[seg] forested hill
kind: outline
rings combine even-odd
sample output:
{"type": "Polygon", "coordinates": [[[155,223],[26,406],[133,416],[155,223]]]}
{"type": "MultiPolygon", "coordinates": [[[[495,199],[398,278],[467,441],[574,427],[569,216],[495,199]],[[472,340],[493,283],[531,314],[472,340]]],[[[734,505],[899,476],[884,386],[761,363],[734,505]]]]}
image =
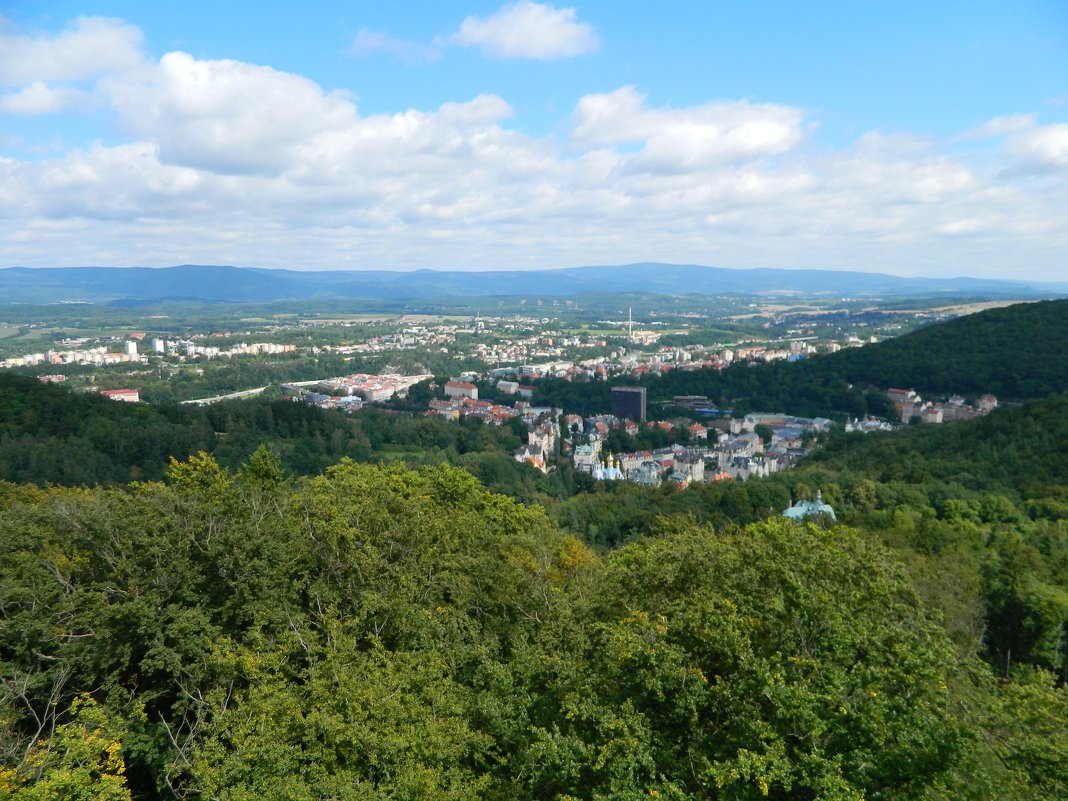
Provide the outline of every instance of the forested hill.
{"type": "MultiPolygon", "coordinates": [[[[381,459],[390,447],[418,459],[478,459],[468,469],[506,484],[518,466],[506,452],[516,432],[376,411],[351,418],[288,402],[249,402],[198,409],[125,405],[12,376],[0,376],[0,462],[28,471],[50,465],[72,477],[83,463],[158,481],[80,489],[0,483],[0,798],[24,801],[89,798],[110,801],[195,799],[520,801],[651,798],[690,801],[826,799],[1063,801],[1068,792],[1068,394],[1054,395],[968,422],[830,439],[820,457],[767,479],[675,489],[606,481],[544,511],[492,494],[463,471],[439,465],[416,471],[343,461],[315,476],[291,478],[271,450],[316,472],[345,453],[381,459]],[[790,523],[778,515],[787,504],[818,489],[849,527],[790,523]],[[235,467],[198,455],[164,469],[157,456],[205,446],[235,467]]],[[[738,375],[777,375],[743,367],[738,375]]]]}
{"type": "MultiPolygon", "coordinates": [[[[1006,401],[1035,399],[1068,389],[1068,299],[1015,305],[981,312],[925,328],[884,342],[794,362],[777,361],[755,366],[740,362],[722,370],[675,371],[645,376],[639,383],[647,387],[652,414],[676,395],[706,395],[713,404],[743,414],[753,410],[772,411],[809,416],[845,416],[884,415],[889,411],[884,390],[891,387],[911,388],[923,393],[975,396],[989,392],[1006,401]]],[[[632,378],[622,378],[607,382],[575,383],[560,379],[538,381],[535,401],[584,414],[601,412],[610,406],[610,385],[634,383],[632,378]]]]}
{"type": "Polygon", "coordinates": [[[843,351],[826,357],[820,367],[830,369],[852,383],[865,383],[883,387],[914,388],[920,392],[975,394],[990,392],[1001,398],[1014,399],[1038,398],[1068,389],[1068,300],[1055,300],[991,309],[918,330],[877,345],[843,351]]]}
{"type": "MultiPolygon", "coordinates": [[[[914,426],[897,432],[866,435],[835,435],[805,460],[803,473],[819,469],[887,483],[901,481],[916,485],[939,484],[945,496],[950,484],[978,493],[1000,493],[1021,501],[1058,498],[1068,502],[1068,459],[1062,458],[1068,451],[1068,391],[1016,407],[1001,408],[986,417],[965,422],[933,426],[914,426]]],[[[1068,517],[1068,505],[1064,505],[1063,514],[1068,517]]]]}

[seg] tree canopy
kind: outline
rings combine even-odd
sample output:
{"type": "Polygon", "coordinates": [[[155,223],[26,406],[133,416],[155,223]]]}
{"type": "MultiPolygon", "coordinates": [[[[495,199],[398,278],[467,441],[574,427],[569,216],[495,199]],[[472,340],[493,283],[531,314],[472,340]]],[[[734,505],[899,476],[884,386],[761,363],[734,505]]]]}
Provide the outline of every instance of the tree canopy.
{"type": "Polygon", "coordinates": [[[948,798],[968,787],[1005,787],[1022,797],[1056,797],[1062,781],[1041,768],[1056,761],[1057,736],[1042,737],[1014,712],[1014,699],[1050,733],[1064,695],[1044,678],[999,691],[980,661],[961,656],[894,553],[854,530],[776,521],[716,531],[681,517],[663,520],[653,535],[602,555],[557,530],[542,511],[488,492],[466,472],[445,466],[414,471],[344,461],[316,478],[289,480],[269,451],[259,451],[234,473],[204,454],[170,465],[166,481],[90,490],[4,485],[0,497],[0,713],[0,783],[12,797],[296,799],[430,797],[465,799],[628,798],[948,798]],[[982,735],[997,736],[995,760],[982,735]]]}

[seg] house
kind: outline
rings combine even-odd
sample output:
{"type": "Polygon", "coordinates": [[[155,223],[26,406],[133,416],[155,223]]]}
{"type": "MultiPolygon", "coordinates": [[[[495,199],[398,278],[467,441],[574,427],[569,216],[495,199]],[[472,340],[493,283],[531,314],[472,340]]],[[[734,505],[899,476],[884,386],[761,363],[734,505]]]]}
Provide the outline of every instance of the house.
{"type": "Polygon", "coordinates": [[[768,476],[771,471],[769,462],[761,455],[755,456],[740,456],[732,458],[725,468],[732,478],[745,481],[751,478],[768,476]]]}
{"type": "Polygon", "coordinates": [[[685,483],[702,483],[705,477],[704,460],[700,454],[688,452],[676,457],[674,463],[674,478],[685,483]]]}
{"type": "Polygon", "coordinates": [[[544,455],[543,458],[555,452],[556,448],[558,427],[553,423],[542,423],[528,432],[528,443],[531,445],[537,445],[544,455]]]}
{"type": "Polygon", "coordinates": [[[566,434],[569,435],[582,432],[584,428],[584,420],[580,415],[574,414],[569,414],[564,417],[564,423],[566,427],[566,434]]]}
{"type": "Polygon", "coordinates": [[[530,444],[519,447],[514,455],[515,461],[530,464],[542,472],[547,472],[545,461],[545,455],[539,445],[535,444],[530,444]]]}
{"type": "Polygon", "coordinates": [[[597,465],[598,467],[601,448],[601,440],[595,440],[590,443],[581,445],[574,449],[573,458],[574,467],[576,471],[591,474],[597,465]]]}

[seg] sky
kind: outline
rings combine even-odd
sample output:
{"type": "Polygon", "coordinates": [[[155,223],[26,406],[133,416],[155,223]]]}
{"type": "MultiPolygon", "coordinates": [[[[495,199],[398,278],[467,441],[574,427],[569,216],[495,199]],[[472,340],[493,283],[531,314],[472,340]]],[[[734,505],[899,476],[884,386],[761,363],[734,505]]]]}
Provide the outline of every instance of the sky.
{"type": "Polygon", "coordinates": [[[539,2],[211,2],[0,2],[0,266],[165,266],[189,263],[308,269],[526,269],[652,261],[734,267],[822,268],[944,277],[968,275],[1068,282],[1068,3],[1063,0],[884,0],[804,3],[766,0],[539,2]]]}

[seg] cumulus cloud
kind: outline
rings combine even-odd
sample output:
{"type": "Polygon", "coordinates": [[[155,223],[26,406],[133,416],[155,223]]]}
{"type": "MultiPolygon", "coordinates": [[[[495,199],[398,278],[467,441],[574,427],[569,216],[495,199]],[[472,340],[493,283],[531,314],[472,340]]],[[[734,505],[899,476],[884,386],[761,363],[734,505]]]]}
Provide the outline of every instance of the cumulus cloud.
{"type": "Polygon", "coordinates": [[[136,67],[143,59],[142,50],[143,36],[139,29],[120,20],[95,17],[80,17],[60,33],[35,36],[0,33],[0,86],[24,87],[37,82],[65,82],[86,80],[109,73],[136,67]]]}
{"type": "Polygon", "coordinates": [[[395,38],[383,32],[361,29],[357,34],[350,48],[350,52],[356,56],[366,56],[380,52],[384,52],[409,63],[422,63],[435,61],[441,57],[441,50],[436,47],[413,41],[395,38]]]}
{"type": "Polygon", "coordinates": [[[450,44],[479,47],[487,57],[502,59],[529,59],[546,60],[570,57],[595,52],[599,47],[599,40],[591,25],[576,21],[576,11],[572,8],[558,8],[529,0],[520,0],[504,6],[495,13],[487,17],[470,16],[463,21],[458,32],[447,40],[450,44]]]}
{"type": "Polygon", "coordinates": [[[313,148],[317,139],[352,125],[357,113],[347,93],[323,91],[316,83],[302,77],[265,67],[227,60],[202,61],[179,51],[165,55],[156,67],[139,75],[137,80],[124,79],[105,82],[102,87],[132,133],[158,143],[161,160],[179,165],[232,174],[278,172],[286,168],[301,148],[313,148]]]}
{"type": "Polygon", "coordinates": [[[983,230],[985,227],[983,220],[978,218],[968,218],[964,219],[954,220],[942,224],[937,227],[938,232],[947,236],[963,236],[977,233],[983,230]]]}
{"type": "Polygon", "coordinates": [[[804,115],[800,109],[772,104],[752,104],[744,101],[711,103],[682,109],[663,109],[649,108],[634,87],[627,86],[607,94],[589,95],[581,99],[572,117],[574,141],[589,146],[611,146],[640,143],[643,147],[638,158],[633,159],[634,166],[645,169],[671,171],[706,167],[710,165],[752,160],[780,154],[796,146],[804,136],[804,115]]]}

